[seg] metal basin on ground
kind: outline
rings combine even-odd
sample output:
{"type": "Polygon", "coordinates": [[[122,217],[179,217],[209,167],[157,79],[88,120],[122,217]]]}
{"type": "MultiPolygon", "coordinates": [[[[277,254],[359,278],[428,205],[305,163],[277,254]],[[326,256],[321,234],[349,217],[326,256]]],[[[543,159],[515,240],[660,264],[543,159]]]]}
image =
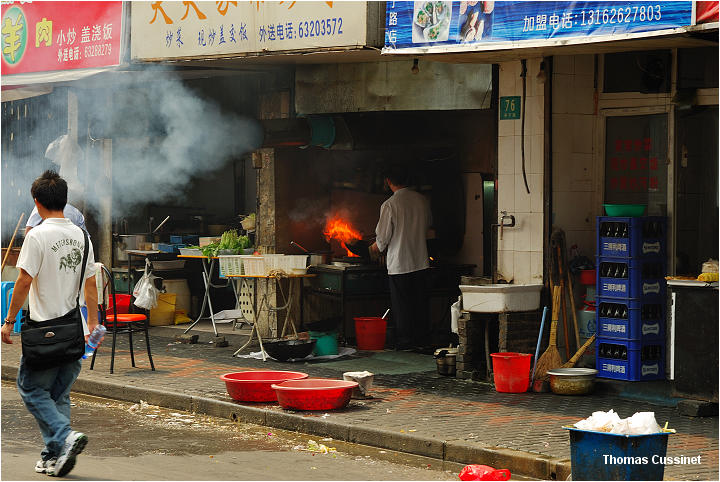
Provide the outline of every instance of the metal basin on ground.
{"type": "Polygon", "coordinates": [[[490,313],[502,313],[526,311],[532,311],[539,308],[542,284],[488,284],[484,285],[459,285],[462,295],[462,301],[463,309],[471,312],[490,313]]]}
{"type": "Polygon", "coordinates": [[[592,392],[594,387],[597,370],[586,368],[556,368],[547,372],[550,377],[550,386],[553,393],[567,395],[583,395],[592,392]]]}

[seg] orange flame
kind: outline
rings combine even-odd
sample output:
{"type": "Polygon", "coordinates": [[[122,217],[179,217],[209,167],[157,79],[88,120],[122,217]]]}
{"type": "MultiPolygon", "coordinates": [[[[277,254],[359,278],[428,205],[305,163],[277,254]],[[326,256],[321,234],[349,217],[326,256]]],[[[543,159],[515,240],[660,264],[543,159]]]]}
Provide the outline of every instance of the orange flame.
{"type": "Polygon", "coordinates": [[[350,223],[337,216],[327,220],[323,233],[327,241],[333,239],[337,240],[346,251],[348,257],[358,257],[347,248],[346,243],[350,241],[362,239],[362,235],[358,231],[354,229],[350,223]]]}

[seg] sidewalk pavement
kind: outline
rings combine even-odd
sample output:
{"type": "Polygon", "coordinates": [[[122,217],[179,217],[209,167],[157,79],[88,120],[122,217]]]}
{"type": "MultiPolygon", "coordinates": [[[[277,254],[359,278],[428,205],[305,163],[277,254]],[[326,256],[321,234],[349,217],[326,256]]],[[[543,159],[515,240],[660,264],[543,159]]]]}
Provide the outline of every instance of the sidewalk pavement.
{"type": "MultiPolygon", "coordinates": [[[[150,337],[156,371],[151,371],[145,349],[144,336],[135,336],[136,369],[131,367],[127,336],[118,336],[114,375],[109,373],[111,337],[107,337],[98,353],[94,370],[90,371],[88,359],[74,387],[75,391],[103,397],[136,402],[143,400],[151,404],[254,423],[465,464],[476,463],[509,469],[514,473],[541,479],[564,480],[570,475],[570,446],[567,431],[560,428],[589,416],[593,411],[614,409],[623,418],[639,411],[654,411],[661,426],[667,421],[678,433],[669,437],[668,456],[701,456],[701,465],[666,465],[665,480],[718,480],[718,418],[692,418],[679,415],[675,409],[620,399],[612,395],[600,394],[576,397],[532,393],[512,394],[495,392],[491,385],[437,375],[432,356],[400,352],[362,352],[339,361],[284,363],[232,357],[232,353],[247,339],[247,331],[231,331],[230,325],[219,325],[219,331],[231,345],[220,349],[210,342],[214,336],[208,325],[201,323],[189,333],[199,335],[199,344],[175,344],[175,338],[188,326],[152,327],[150,337]],[[312,377],[342,378],[342,372],[368,370],[375,373],[371,399],[351,401],[347,408],[326,413],[287,411],[275,404],[243,404],[231,400],[219,376],[224,373],[256,369],[304,371],[312,377]]],[[[2,379],[15,380],[21,351],[19,336],[13,336],[14,345],[2,345],[2,379]]]]}

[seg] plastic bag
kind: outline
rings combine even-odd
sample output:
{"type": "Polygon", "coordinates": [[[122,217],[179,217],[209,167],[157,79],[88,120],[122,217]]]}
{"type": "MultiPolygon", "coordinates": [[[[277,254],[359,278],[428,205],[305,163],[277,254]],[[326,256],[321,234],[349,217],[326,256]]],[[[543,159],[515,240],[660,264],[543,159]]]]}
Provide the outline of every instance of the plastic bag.
{"type": "Polygon", "coordinates": [[[511,475],[510,471],[507,469],[495,469],[492,467],[484,465],[466,465],[461,471],[459,475],[460,480],[465,481],[505,481],[510,479],[511,475]]]}
{"type": "Polygon", "coordinates": [[[631,417],[620,419],[619,415],[611,409],[607,412],[599,411],[594,413],[589,417],[574,424],[575,428],[583,430],[606,432],[625,435],[639,435],[663,432],[661,428],[657,423],[653,412],[637,412],[631,417]]]}
{"type": "Polygon", "coordinates": [[[458,321],[461,315],[462,296],[458,296],[458,301],[452,304],[450,309],[451,315],[451,332],[457,334],[458,332],[458,321]]]}
{"type": "Polygon", "coordinates": [[[158,303],[158,296],[159,290],[155,286],[154,280],[158,278],[149,271],[149,261],[146,259],[144,274],[136,284],[133,290],[133,296],[136,298],[134,302],[135,306],[148,310],[156,308],[158,303]]]}

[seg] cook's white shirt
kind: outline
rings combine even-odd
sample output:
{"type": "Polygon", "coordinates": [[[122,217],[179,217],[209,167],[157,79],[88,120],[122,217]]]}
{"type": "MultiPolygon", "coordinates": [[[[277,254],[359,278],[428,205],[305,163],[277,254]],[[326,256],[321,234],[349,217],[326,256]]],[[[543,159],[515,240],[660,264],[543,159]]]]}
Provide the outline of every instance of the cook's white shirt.
{"type": "MultiPolygon", "coordinates": [[[[23,269],[33,278],[29,294],[29,302],[30,318],[34,321],[43,321],[64,315],[75,307],[80,281],[81,267],[84,245],[83,231],[67,218],[48,218],[43,223],[29,231],[23,242],[16,266],[23,269]]],[[[90,242],[85,274],[85,279],[92,277],[96,272],[92,244],[90,242]]],[[[80,294],[80,304],[84,305],[84,283],[80,294]]],[[[86,323],[84,323],[85,334],[89,334],[86,323]]]]}
{"type": "Polygon", "coordinates": [[[387,200],[381,205],[379,221],[376,228],[376,243],[380,251],[387,249],[387,264],[388,274],[392,275],[409,273],[425,269],[429,267],[426,239],[428,229],[431,224],[431,214],[428,201],[422,194],[408,188],[403,188],[398,190],[387,200]]]}
{"type": "MultiPolygon", "coordinates": [[[[85,225],[85,219],[82,213],[76,208],[70,204],[66,204],[63,213],[64,217],[72,221],[76,225],[87,232],[87,229],[85,225]]],[[[42,219],[36,207],[34,207],[26,223],[26,227],[34,228],[42,223],[42,219]]]]}

